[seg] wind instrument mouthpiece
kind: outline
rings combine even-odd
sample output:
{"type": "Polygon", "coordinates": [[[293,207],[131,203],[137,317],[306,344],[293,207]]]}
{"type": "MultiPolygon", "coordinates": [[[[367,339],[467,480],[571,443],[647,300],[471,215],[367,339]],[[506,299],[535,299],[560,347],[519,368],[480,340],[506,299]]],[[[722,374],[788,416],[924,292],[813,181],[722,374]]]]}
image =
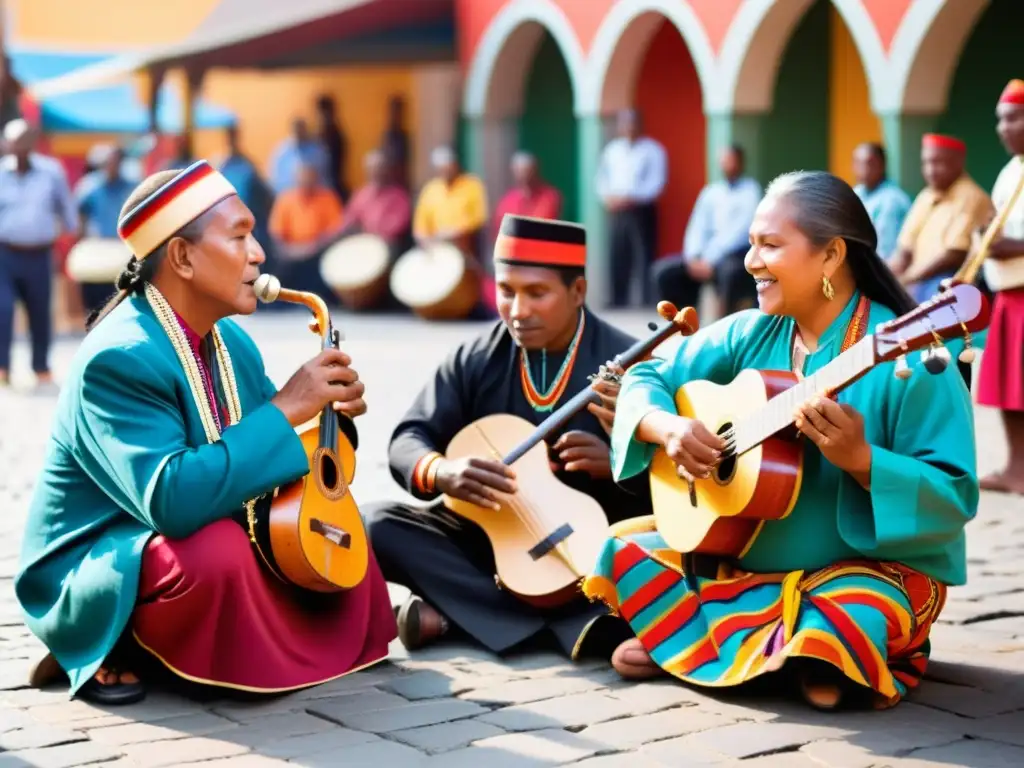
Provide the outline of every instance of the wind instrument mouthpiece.
{"type": "Polygon", "coordinates": [[[274,276],[266,273],[259,276],[253,283],[254,290],[258,299],[265,303],[272,303],[278,299],[281,289],[280,281],[274,276]]]}

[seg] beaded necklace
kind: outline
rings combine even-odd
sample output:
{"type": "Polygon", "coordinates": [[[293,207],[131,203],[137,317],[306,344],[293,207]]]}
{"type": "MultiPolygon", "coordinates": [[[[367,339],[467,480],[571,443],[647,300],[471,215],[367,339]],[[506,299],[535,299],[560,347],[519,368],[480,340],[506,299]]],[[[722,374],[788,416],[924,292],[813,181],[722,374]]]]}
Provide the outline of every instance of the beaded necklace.
{"type": "MultiPolygon", "coordinates": [[[[212,443],[219,440],[222,428],[211,380],[207,389],[204,369],[185,332],[165,298],[152,284],[146,283],[145,295],[162,327],[167,335],[183,368],[208,441],[212,443]]],[[[216,325],[212,328],[212,334],[215,362],[226,400],[229,425],[237,424],[242,418],[241,404],[230,356],[216,325]]],[[[255,508],[256,498],[245,502],[250,538],[255,544],[255,508]]]]}
{"type": "MultiPolygon", "coordinates": [[[[524,348],[520,348],[520,376],[522,389],[527,400],[534,410],[540,412],[551,411],[565,390],[572,371],[585,325],[585,313],[581,310],[576,332],[566,352],[565,358],[556,376],[545,393],[540,392],[533,379],[529,363],[528,351],[524,348]]],[[[547,380],[546,350],[541,350],[542,384],[547,380]]]]}

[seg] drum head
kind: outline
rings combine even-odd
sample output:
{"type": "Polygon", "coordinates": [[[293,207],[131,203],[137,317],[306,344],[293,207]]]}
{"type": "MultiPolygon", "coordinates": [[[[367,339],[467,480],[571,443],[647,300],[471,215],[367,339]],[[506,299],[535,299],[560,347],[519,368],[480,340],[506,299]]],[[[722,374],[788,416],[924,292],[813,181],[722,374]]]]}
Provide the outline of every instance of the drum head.
{"type": "Polygon", "coordinates": [[[449,243],[431,245],[428,249],[414,248],[404,254],[396,263],[392,271],[390,284],[392,292],[399,301],[410,307],[427,307],[446,299],[462,280],[466,267],[465,258],[459,249],[449,243]]]}
{"type": "Polygon", "coordinates": [[[345,238],[328,248],[321,259],[320,268],[321,276],[327,286],[333,289],[343,290],[365,286],[381,276],[387,269],[389,261],[389,250],[386,242],[380,237],[370,234],[359,234],[345,238]]]}
{"type": "Polygon", "coordinates": [[[73,246],[68,255],[66,270],[67,276],[80,283],[104,283],[113,284],[127,265],[132,255],[126,245],[118,239],[87,238],[80,241],[73,246]]]}

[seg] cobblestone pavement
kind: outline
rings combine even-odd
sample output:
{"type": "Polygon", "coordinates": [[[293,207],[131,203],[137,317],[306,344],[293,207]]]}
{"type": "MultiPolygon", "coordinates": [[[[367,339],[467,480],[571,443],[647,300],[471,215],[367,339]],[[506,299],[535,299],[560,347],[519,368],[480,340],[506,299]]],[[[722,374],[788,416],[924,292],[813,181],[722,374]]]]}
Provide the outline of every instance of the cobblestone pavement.
{"type": "MultiPolygon", "coordinates": [[[[933,636],[934,653],[926,684],[909,700],[888,713],[818,714],[783,696],[755,698],[705,694],[668,681],[624,685],[603,665],[574,666],[554,655],[541,652],[502,659],[468,646],[437,646],[410,656],[396,642],[391,661],[320,687],[273,700],[241,701],[224,698],[198,702],[155,691],[139,706],[107,710],[69,699],[65,690],[32,691],[25,686],[27,666],[42,648],[23,626],[11,589],[23,520],[52,415],[53,399],[6,393],[0,401],[0,766],[153,766],[194,764],[240,768],[279,765],[373,767],[578,765],[599,768],[671,766],[742,766],[746,768],[921,768],[925,766],[1024,767],[1024,504],[987,494],[969,531],[970,585],[955,589],[933,636]]],[[[354,491],[361,502],[402,495],[386,471],[385,446],[396,418],[449,346],[471,330],[467,325],[430,326],[407,319],[344,319],[349,348],[368,387],[369,412],[360,422],[362,441],[354,491]]],[[[317,347],[301,314],[257,316],[246,321],[263,349],[272,377],[280,382],[317,347]]],[[[982,472],[1003,460],[1001,428],[991,411],[978,412],[982,472]]],[[[54,366],[60,375],[77,345],[73,339],[58,343],[54,366]]],[[[633,314],[617,316],[626,327],[640,334],[648,317],[633,314]]],[[[23,343],[16,353],[15,364],[27,362],[23,343]]]]}

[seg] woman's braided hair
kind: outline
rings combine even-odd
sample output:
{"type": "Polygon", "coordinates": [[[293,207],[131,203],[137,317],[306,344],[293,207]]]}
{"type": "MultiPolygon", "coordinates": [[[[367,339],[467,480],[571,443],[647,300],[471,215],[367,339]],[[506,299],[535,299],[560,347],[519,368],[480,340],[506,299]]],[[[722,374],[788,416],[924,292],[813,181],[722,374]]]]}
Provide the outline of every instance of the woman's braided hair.
{"type": "MultiPolygon", "coordinates": [[[[112,311],[126,298],[143,290],[146,283],[151,281],[159,265],[166,255],[167,243],[174,237],[180,237],[193,243],[200,239],[206,223],[206,216],[202,215],[181,228],[145,258],[141,260],[132,255],[123,271],[119,275],[114,284],[117,292],[113,294],[106,304],[92,312],[86,322],[86,332],[91,331],[94,326],[112,311]]],[[[135,208],[178,174],[181,170],[166,170],[151,175],[141,182],[128,197],[120,212],[119,219],[135,208]]]]}

